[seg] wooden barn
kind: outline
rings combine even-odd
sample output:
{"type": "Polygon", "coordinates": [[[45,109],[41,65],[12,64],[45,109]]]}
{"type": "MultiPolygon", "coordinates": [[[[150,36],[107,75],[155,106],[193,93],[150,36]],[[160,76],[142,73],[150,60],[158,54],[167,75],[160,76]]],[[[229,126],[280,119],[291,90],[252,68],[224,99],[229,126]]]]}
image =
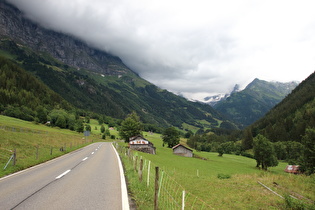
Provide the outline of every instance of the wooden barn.
{"type": "Polygon", "coordinates": [[[174,154],[186,157],[193,157],[193,150],[190,149],[180,144],[177,145],[172,148],[173,150],[173,154],[174,154]]]}
{"type": "Polygon", "coordinates": [[[151,154],[156,154],[156,149],[152,143],[140,135],[136,135],[138,136],[131,137],[129,140],[129,147],[131,150],[135,150],[151,154]]]}

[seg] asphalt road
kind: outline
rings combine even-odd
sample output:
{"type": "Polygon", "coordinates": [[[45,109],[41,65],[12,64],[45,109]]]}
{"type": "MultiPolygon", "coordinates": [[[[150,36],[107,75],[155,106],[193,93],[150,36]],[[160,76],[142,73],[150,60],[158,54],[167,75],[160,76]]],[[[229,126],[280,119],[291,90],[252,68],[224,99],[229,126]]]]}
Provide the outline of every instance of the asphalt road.
{"type": "Polygon", "coordinates": [[[76,209],[108,209],[112,210],[129,209],[128,199],[125,181],[122,173],[122,168],[118,156],[111,143],[95,143],[84,148],[37,166],[0,179],[0,209],[30,209],[34,210],[39,209],[43,210],[55,209],[65,209],[69,210],[76,209]]]}

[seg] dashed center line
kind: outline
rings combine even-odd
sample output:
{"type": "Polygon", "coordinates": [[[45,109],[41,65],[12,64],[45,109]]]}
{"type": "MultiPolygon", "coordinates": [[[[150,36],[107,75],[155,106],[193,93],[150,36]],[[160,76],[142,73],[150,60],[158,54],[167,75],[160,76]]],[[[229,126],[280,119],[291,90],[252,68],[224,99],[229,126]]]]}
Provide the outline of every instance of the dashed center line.
{"type": "Polygon", "coordinates": [[[55,179],[59,179],[64,176],[72,170],[68,170],[66,171],[55,178],[55,179]]]}
{"type": "MultiPolygon", "coordinates": [[[[59,179],[64,176],[72,170],[68,170],[66,171],[55,178],[55,179],[59,179]]],[[[88,159],[90,157],[85,157],[85,158],[81,160],[84,161],[88,159]]],[[[92,155],[95,153],[93,152],[90,154],[92,155]]],[[[95,149],[96,152],[98,149],[95,149]]]]}
{"type": "MultiPolygon", "coordinates": [[[[88,159],[90,157],[85,157],[84,159],[72,168],[64,172],[55,178],[56,179],[52,181],[47,184],[30,195],[23,200],[11,209],[14,209],[27,200],[34,195],[39,192],[43,189],[47,187],[49,185],[53,183],[67,174],[72,170],[74,169],[84,161],[88,159]]],[[[97,149],[94,150],[97,151],[102,145],[103,144],[99,145],[97,149]]],[[[90,153],[93,155],[94,153],[95,152],[90,153]]]]}

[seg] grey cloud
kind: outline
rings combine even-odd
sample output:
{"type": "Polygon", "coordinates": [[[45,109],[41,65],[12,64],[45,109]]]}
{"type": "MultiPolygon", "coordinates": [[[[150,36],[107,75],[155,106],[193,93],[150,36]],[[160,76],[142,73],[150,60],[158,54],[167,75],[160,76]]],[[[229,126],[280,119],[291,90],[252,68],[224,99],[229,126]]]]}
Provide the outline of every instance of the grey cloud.
{"type": "Polygon", "coordinates": [[[126,64],[141,76],[162,88],[194,98],[198,98],[201,94],[222,93],[228,92],[236,83],[243,85],[254,78],[274,80],[284,79],[288,80],[303,79],[313,72],[314,68],[315,41],[315,31],[309,28],[314,24],[315,14],[311,9],[312,1],[303,1],[297,5],[293,2],[284,1],[274,2],[269,0],[255,4],[248,0],[235,1],[231,0],[216,1],[200,0],[193,1],[165,0],[136,0],[132,1],[124,0],[23,0],[9,0],[23,11],[26,16],[46,27],[73,35],[85,41],[93,46],[119,56],[126,64]],[[284,46],[292,46],[290,55],[284,46]],[[298,72],[294,69],[299,65],[304,69],[298,72]],[[291,73],[285,73],[289,68],[291,73]],[[284,26],[279,27],[279,22],[284,26]],[[282,11],[280,17],[278,11],[282,11]]]}

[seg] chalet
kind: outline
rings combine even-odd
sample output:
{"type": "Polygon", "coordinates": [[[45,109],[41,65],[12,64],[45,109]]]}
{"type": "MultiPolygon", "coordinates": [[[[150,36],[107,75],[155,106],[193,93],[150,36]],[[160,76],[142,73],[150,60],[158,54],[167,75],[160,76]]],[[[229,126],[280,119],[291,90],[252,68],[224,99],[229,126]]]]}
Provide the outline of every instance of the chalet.
{"type": "Polygon", "coordinates": [[[174,154],[186,157],[193,157],[193,150],[190,149],[180,144],[177,145],[172,148],[173,150],[173,154],[174,154]]]}
{"type": "Polygon", "coordinates": [[[299,172],[300,174],[299,165],[287,165],[284,171],[288,173],[299,174],[299,172]]]}
{"type": "Polygon", "coordinates": [[[146,139],[140,135],[136,135],[138,136],[131,137],[129,140],[129,147],[131,150],[135,150],[151,154],[156,154],[156,149],[153,144],[146,139]]]}

